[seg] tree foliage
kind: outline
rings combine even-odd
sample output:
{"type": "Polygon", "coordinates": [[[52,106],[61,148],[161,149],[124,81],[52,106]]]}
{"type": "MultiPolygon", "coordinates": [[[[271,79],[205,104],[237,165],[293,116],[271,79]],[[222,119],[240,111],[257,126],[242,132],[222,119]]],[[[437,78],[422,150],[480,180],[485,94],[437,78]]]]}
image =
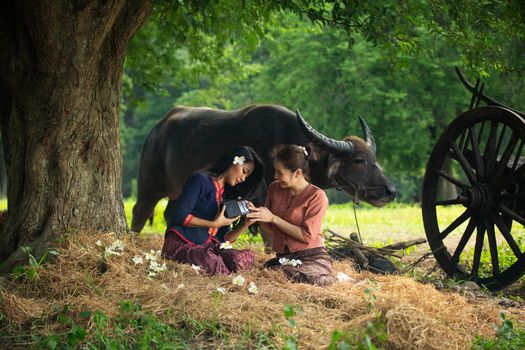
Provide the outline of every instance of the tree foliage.
{"type": "MultiPolygon", "coordinates": [[[[517,108],[523,95],[517,86],[503,83],[519,76],[514,65],[522,55],[512,44],[514,40],[501,44],[506,47],[505,65],[489,65],[477,60],[487,56],[468,56],[465,52],[467,42],[461,43],[455,34],[459,33],[453,24],[454,18],[464,20],[465,13],[452,13],[446,22],[427,21],[432,12],[434,16],[446,10],[445,2],[432,2],[419,9],[412,9],[413,4],[408,1],[411,13],[407,18],[398,18],[406,8],[393,6],[396,2],[375,13],[384,3],[369,3],[349,12],[336,3],[321,6],[321,2],[311,2],[307,9],[302,2],[287,2],[288,6],[295,14],[280,12],[267,18],[253,40],[260,39],[261,43],[247,58],[244,50],[240,56],[231,57],[237,46],[226,43],[220,57],[225,61],[239,59],[236,64],[230,65],[207,61],[208,70],[192,71],[200,80],[184,79],[188,84],[166,98],[158,100],[188,105],[201,105],[220,108],[238,108],[250,103],[272,103],[284,105],[292,109],[298,107],[313,125],[330,136],[340,138],[348,134],[360,134],[357,119],[358,114],[364,115],[375,133],[379,151],[378,155],[386,169],[401,185],[401,197],[406,200],[417,199],[419,183],[428,155],[440,132],[450,121],[468,106],[469,96],[456,78],[452,67],[470,62],[469,75],[485,75],[490,71],[494,77],[488,82],[489,92],[517,108]],[[504,69],[507,75],[502,78],[494,74],[498,68],[504,69]],[[351,23],[351,17],[361,20],[351,23]],[[304,21],[305,15],[312,21],[304,21]]],[[[469,38],[482,36],[470,23],[462,27],[469,32],[469,38]]],[[[502,29],[493,33],[495,38],[483,33],[486,43],[499,36],[502,29]]],[[[213,33],[202,30],[202,34],[221,42],[213,33]]],[[[155,112],[144,118],[159,119],[166,109],[161,114],[155,112]]],[[[482,21],[488,21],[496,10],[492,9],[482,21]]],[[[143,128],[140,134],[145,136],[149,128],[143,128]]],[[[127,178],[132,179],[134,175],[131,168],[127,178]]],[[[136,166],[135,159],[127,162],[136,166]]],[[[157,100],[153,95],[149,95],[150,100],[157,100]]],[[[473,14],[479,10],[471,8],[473,14]]]]}

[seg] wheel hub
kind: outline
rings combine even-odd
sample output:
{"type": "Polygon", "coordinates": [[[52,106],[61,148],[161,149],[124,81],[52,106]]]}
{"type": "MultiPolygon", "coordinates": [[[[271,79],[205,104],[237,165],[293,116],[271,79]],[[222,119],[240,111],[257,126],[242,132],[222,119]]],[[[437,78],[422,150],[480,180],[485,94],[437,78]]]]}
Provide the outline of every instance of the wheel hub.
{"type": "Polygon", "coordinates": [[[467,198],[467,204],[466,206],[472,209],[483,211],[488,211],[492,207],[493,201],[493,196],[492,192],[487,184],[477,184],[470,188],[466,189],[464,194],[467,198]]]}

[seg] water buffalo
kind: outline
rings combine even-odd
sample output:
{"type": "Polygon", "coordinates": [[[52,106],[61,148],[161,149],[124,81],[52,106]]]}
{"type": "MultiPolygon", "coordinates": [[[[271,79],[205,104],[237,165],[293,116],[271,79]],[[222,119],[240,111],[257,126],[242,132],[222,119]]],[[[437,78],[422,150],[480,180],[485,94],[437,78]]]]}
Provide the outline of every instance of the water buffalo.
{"type": "MultiPolygon", "coordinates": [[[[161,198],[168,197],[173,199],[177,197],[187,177],[193,172],[204,167],[220,156],[225,150],[236,145],[249,145],[259,154],[267,166],[265,180],[269,184],[273,179],[273,168],[270,154],[274,146],[281,144],[313,145],[318,156],[310,160],[311,178],[312,183],[324,189],[336,187],[377,207],[381,207],[395,198],[395,187],[385,176],[376,162],[374,138],[363,118],[359,117],[365,136],[364,140],[355,136],[350,136],[341,141],[328,138],[316,131],[304,120],[299,112],[294,113],[283,107],[272,105],[251,105],[241,109],[232,111],[203,108],[175,107],[151,130],[144,143],[140,163],[138,181],[137,201],[133,209],[132,230],[139,233],[148,219],[152,214],[155,206],[161,198]]],[[[266,184],[263,184],[253,200],[256,205],[263,203],[266,193],[266,184]]]]}

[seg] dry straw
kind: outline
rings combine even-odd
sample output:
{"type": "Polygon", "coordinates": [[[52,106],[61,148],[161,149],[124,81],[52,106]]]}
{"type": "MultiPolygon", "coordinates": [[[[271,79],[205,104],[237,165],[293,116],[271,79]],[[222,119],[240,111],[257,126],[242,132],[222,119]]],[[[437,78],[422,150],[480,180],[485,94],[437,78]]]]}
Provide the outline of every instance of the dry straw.
{"type": "MultiPolygon", "coordinates": [[[[469,300],[457,294],[439,292],[431,286],[420,284],[409,278],[397,276],[381,277],[367,273],[357,273],[348,262],[337,262],[334,267],[356,279],[358,283],[337,283],[325,288],[288,282],[281,273],[262,269],[263,262],[272,256],[261,252],[258,246],[256,266],[252,271],[243,274],[246,280],[244,286],[232,286],[231,277],[223,276],[208,277],[197,272],[188,265],[167,261],[167,270],[152,278],[147,277],[147,262],[135,265],[131,259],[148,251],[161,249],[163,236],[151,235],[146,237],[128,236],[121,237],[124,247],[123,255],[111,255],[104,260],[104,247],[109,247],[116,238],[114,234],[93,235],[76,234],[58,249],[59,254],[41,269],[38,280],[32,283],[23,283],[4,280],[0,288],[0,310],[8,320],[8,331],[12,332],[45,314],[50,314],[59,307],[69,305],[73,312],[101,310],[109,316],[116,316],[121,300],[130,300],[141,304],[143,309],[154,313],[164,321],[180,327],[183,319],[190,317],[199,320],[219,320],[230,334],[230,344],[214,344],[221,348],[232,347],[246,330],[269,332],[276,329],[296,335],[301,349],[318,349],[326,347],[334,330],[353,331],[366,326],[367,322],[379,319],[385,324],[389,335],[388,347],[394,349],[466,349],[477,334],[485,336],[494,334],[493,325],[498,322],[499,307],[494,300],[469,300]],[[295,318],[298,323],[295,329],[289,328],[282,311],[287,303],[303,309],[295,318]],[[248,293],[248,284],[253,281],[260,291],[255,295],[248,293]],[[227,293],[219,295],[216,287],[224,287],[227,293]]],[[[57,327],[50,317],[49,332],[57,327]]],[[[272,340],[282,345],[283,337],[276,337],[272,340]]]]}

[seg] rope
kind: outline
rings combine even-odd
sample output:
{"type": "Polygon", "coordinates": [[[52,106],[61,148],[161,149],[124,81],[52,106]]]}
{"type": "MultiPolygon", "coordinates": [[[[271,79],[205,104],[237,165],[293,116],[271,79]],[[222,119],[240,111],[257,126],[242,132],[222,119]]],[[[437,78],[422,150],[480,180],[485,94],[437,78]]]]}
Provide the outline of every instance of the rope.
{"type": "Polygon", "coordinates": [[[359,225],[356,210],[356,201],[354,196],[353,204],[353,208],[354,216],[356,224],[359,240],[361,244],[363,244],[363,240],[362,239],[359,225]]]}

